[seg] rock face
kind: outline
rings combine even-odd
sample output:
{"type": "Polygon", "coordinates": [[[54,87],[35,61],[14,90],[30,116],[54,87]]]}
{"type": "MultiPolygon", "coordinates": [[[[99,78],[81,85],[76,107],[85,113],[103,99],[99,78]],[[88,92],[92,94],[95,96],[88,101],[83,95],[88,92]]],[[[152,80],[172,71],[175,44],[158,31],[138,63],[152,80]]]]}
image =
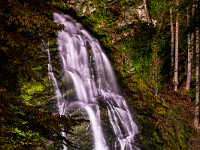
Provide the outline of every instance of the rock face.
{"type": "MultiPolygon", "coordinates": [[[[143,4],[138,6],[132,5],[128,6],[130,7],[124,8],[123,9],[124,5],[120,11],[121,15],[122,14],[124,19],[120,22],[117,23],[117,25],[119,28],[124,26],[127,25],[131,24],[135,21],[136,17],[135,19],[136,15],[141,21],[146,22],[147,22],[147,16],[144,9],[144,5],[143,4]]],[[[98,7],[99,7],[98,4],[94,3],[91,1],[79,0],[79,2],[75,1],[71,1],[69,5],[69,7],[73,8],[77,13],[81,14],[81,16],[87,16],[96,11],[97,11],[98,7]]],[[[109,2],[108,0],[108,5],[111,5],[116,3],[115,1],[111,0],[109,2]]],[[[152,18],[151,22],[155,27],[156,25],[156,20],[153,20],[152,18]]]]}

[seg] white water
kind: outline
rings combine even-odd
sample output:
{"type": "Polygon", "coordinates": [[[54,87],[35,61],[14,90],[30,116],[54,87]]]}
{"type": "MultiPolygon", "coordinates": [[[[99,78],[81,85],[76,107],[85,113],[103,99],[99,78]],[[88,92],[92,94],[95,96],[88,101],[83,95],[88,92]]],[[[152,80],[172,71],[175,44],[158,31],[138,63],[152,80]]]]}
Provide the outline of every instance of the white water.
{"type": "MultiPolygon", "coordinates": [[[[62,102],[62,97],[59,87],[58,89],[58,84],[54,74],[52,70],[51,60],[50,55],[49,47],[49,43],[48,42],[47,47],[44,41],[42,39],[43,44],[45,47],[47,51],[48,59],[48,75],[50,79],[51,79],[53,84],[56,97],[58,104],[57,104],[59,109],[59,113],[60,115],[64,115],[65,114],[64,103],[60,104],[61,100],[62,102]]],[[[67,150],[67,148],[64,144],[63,146],[63,150],[67,150]]],[[[63,132],[62,133],[62,134],[65,138],[66,134],[63,132]]]]}
{"type": "MultiPolygon", "coordinates": [[[[63,72],[65,76],[70,78],[73,83],[76,93],[77,99],[75,102],[71,102],[67,99],[63,99],[63,97],[58,86],[57,81],[52,71],[52,67],[50,63],[50,56],[49,49],[47,49],[48,53],[48,59],[49,63],[48,65],[49,75],[53,82],[54,88],[58,102],[59,113],[63,115],[74,105],[84,109],[87,114],[90,121],[94,143],[93,150],[99,150],[120,149],[117,146],[110,148],[106,145],[110,142],[105,140],[101,124],[99,103],[98,100],[104,101],[107,109],[110,124],[112,125],[113,131],[118,141],[115,142],[115,145],[119,144],[121,150],[133,150],[140,149],[134,146],[134,137],[138,130],[137,126],[133,120],[124,98],[120,95],[114,74],[110,63],[97,40],[90,35],[82,26],[82,25],[74,20],[71,16],[54,13],[54,21],[58,24],[64,24],[66,28],[62,31],[57,32],[57,41],[60,57],[62,61],[63,72]]],[[[68,148],[64,146],[64,150],[68,148]]]]}

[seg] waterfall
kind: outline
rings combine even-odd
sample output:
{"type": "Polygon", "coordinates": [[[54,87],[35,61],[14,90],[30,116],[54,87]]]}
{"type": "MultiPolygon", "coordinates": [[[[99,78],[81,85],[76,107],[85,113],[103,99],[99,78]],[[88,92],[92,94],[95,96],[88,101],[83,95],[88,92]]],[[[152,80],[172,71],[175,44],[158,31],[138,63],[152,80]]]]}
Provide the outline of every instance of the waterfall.
{"type": "MultiPolygon", "coordinates": [[[[138,128],[133,120],[125,99],[120,94],[110,62],[104,53],[97,39],[94,38],[83,28],[84,27],[70,16],[57,13],[54,13],[54,21],[58,24],[62,24],[65,26],[64,30],[57,32],[57,42],[61,63],[62,61],[62,79],[67,89],[66,91],[59,88],[59,87],[51,66],[49,49],[47,47],[48,53],[48,59],[49,63],[48,66],[49,76],[52,80],[57,100],[58,101],[57,106],[61,115],[67,115],[70,113],[70,109],[74,108],[83,110],[90,121],[90,125],[93,137],[93,147],[87,149],[102,150],[115,150],[119,149],[124,150],[136,150],[140,149],[134,146],[134,137],[138,132],[138,128]],[[114,136],[117,140],[112,144],[112,147],[108,146],[109,144],[104,135],[101,118],[101,112],[99,103],[102,102],[107,110],[108,118],[113,130],[114,136]],[[72,100],[73,91],[75,93],[72,100]]],[[[63,148],[67,150],[67,147],[63,148]]]]}

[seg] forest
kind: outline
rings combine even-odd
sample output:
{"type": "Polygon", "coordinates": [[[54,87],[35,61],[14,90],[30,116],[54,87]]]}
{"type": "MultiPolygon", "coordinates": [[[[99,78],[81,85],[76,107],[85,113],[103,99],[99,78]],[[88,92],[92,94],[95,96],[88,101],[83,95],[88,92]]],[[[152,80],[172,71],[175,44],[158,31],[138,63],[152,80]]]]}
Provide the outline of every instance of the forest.
{"type": "MultiPolygon", "coordinates": [[[[110,60],[116,76],[121,93],[126,100],[133,118],[138,127],[139,133],[134,136],[134,145],[142,150],[169,150],[173,149],[194,150],[200,149],[199,101],[200,97],[199,81],[199,65],[200,57],[199,53],[200,43],[200,0],[79,0],[0,0],[0,47],[0,149],[4,150],[25,149],[36,149],[40,150],[47,149],[58,149],[63,148],[63,143],[67,146],[72,146],[72,149],[87,149],[92,139],[85,139],[81,136],[88,121],[81,115],[61,115],[56,113],[56,98],[52,83],[48,76],[48,59],[46,51],[48,45],[51,56],[51,63],[56,77],[61,76],[59,75],[61,61],[59,57],[58,46],[56,42],[56,32],[63,31],[65,27],[54,22],[54,12],[68,14],[77,20],[100,42],[105,53],[110,60]],[[81,141],[76,141],[74,137],[80,137],[81,141]],[[63,136],[62,132],[66,132],[67,136],[63,136]]],[[[110,127],[104,119],[107,117],[103,102],[99,102],[101,107],[103,124],[107,127],[105,136],[113,140],[108,134],[111,134],[110,127]]]]}

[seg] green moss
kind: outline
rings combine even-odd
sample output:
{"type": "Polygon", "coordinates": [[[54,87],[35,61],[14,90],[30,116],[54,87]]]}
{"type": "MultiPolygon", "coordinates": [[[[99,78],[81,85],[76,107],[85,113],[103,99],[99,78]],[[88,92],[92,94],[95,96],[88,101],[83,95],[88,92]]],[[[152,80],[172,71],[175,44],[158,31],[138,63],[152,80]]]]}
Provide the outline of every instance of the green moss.
{"type": "Polygon", "coordinates": [[[30,82],[25,82],[21,81],[21,95],[19,97],[27,104],[31,104],[31,101],[34,95],[37,94],[42,93],[45,89],[45,85],[44,85],[40,82],[33,80],[30,82]]]}
{"type": "Polygon", "coordinates": [[[166,110],[164,108],[160,107],[158,107],[157,109],[156,107],[155,113],[159,115],[165,115],[166,114],[166,110]]]}
{"type": "Polygon", "coordinates": [[[166,102],[166,100],[164,99],[161,100],[163,101],[162,104],[163,106],[167,108],[170,108],[170,103],[166,102]]]}
{"type": "Polygon", "coordinates": [[[156,142],[160,142],[161,140],[156,131],[154,131],[153,134],[154,138],[155,136],[156,142]]]}

